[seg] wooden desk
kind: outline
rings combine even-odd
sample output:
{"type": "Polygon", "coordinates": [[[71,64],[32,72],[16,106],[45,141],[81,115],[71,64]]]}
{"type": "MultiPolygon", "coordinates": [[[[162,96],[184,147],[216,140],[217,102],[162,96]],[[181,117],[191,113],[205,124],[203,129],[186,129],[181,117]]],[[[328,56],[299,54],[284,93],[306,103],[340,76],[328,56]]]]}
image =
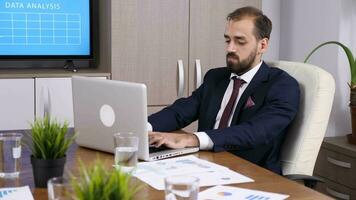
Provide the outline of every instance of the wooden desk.
{"type": "MultiPolygon", "coordinates": [[[[200,158],[226,166],[233,170],[234,170],[255,180],[255,182],[250,183],[236,184],[232,185],[238,187],[262,190],[265,191],[281,193],[290,195],[290,199],[308,199],[312,200],[321,199],[332,199],[324,195],[308,188],[302,185],[284,178],[260,167],[226,152],[219,153],[203,152],[205,151],[194,154],[200,158]]],[[[104,165],[108,168],[112,168],[112,164],[114,158],[112,154],[105,153],[79,147],[74,145],[69,149],[66,168],[75,174],[78,166],[78,159],[80,159],[89,166],[94,160],[97,157],[104,161],[104,165]]],[[[11,186],[15,186],[30,185],[36,200],[47,200],[47,190],[45,189],[34,188],[32,169],[29,157],[30,153],[24,149],[22,156],[22,169],[19,179],[13,180],[0,180],[0,187],[11,186]]],[[[156,190],[144,183],[141,183],[144,185],[137,195],[135,199],[144,200],[157,200],[164,199],[164,192],[156,190]]],[[[201,188],[202,192],[205,188],[201,188]]]]}

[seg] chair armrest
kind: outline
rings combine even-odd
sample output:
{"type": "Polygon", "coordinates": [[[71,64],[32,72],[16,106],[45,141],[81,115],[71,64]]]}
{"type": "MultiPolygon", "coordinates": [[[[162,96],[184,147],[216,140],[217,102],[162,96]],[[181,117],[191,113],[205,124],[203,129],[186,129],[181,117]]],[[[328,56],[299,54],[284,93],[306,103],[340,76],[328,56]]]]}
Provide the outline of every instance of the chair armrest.
{"type": "Polygon", "coordinates": [[[303,181],[305,186],[309,187],[310,188],[315,188],[316,184],[319,182],[323,183],[325,182],[323,178],[312,176],[300,174],[290,174],[283,176],[291,180],[298,181],[303,181]]]}

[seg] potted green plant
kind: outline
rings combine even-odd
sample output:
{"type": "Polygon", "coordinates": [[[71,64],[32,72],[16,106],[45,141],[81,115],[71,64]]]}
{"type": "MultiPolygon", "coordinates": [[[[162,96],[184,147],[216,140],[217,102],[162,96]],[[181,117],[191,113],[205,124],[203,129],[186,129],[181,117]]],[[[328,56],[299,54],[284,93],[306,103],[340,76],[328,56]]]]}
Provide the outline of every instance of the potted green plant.
{"type": "Polygon", "coordinates": [[[31,126],[30,142],[29,146],[32,153],[31,157],[31,161],[35,183],[35,186],[43,188],[47,187],[47,182],[50,178],[64,175],[63,174],[64,167],[66,160],[66,153],[68,149],[74,140],[75,135],[68,136],[68,125],[67,121],[62,124],[55,120],[51,120],[49,116],[46,115],[43,119],[37,118],[31,126]]]}
{"type": "Polygon", "coordinates": [[[79,177],[72,176],[71,180],[72,192],[71,196],[77,200],[95,200],[99,199],[104,200],[112,200],[116,199],[125,200],[129,200],[133,199],[135,194],[140,188],[138,184],[133,182],[129,173],[122,172],[120,169],[114,169],[108,170],[104,168],[102,162],[97,159],[92,166],[87,167],[82,164],[79,171],[79,177]]]}
{"type": "Polygon", "coordinates": [[[351,115],[352,131],[352,133],[347,135],[348,141],[352,144],[356,144],[356,57],[354,57],[351,51],[348,47],[341,43],[336,41],[329,41],[321,44],[314,48],[309,54],[303,62],[307,62],[311,55],[318,49],[323,46],[330,44],[334,44],[340,46],[344,51],[348,59],[349,63],[350,70],[351,80],[349,84],[350,90],[350,101],[349,103],[351,115]]]}

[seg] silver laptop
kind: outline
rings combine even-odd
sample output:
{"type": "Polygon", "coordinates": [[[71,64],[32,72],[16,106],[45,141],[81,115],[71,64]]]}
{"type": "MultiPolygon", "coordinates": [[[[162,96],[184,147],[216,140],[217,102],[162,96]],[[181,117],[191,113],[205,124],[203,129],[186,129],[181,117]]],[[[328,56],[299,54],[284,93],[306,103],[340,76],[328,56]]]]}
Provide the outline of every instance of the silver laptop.
{"type": "Polygon", "coordinates": [[[76,143],[81,146],[113,153],[114,149],[113,134],[119,132],[131,132],[135,134],[139,137],[139,148],[138,156],[140,160],[151,161],[194,152],[198,151],[198,148],[170,149],[162,150],[155,152],[150,152],[148,137],[147,124],[147,103],[146,86],[143,84],[128,82],[108,80],[84,77],[72,77],[73,104],[74,108],[74,118],[75,130],[77,133],[76,143]]]}

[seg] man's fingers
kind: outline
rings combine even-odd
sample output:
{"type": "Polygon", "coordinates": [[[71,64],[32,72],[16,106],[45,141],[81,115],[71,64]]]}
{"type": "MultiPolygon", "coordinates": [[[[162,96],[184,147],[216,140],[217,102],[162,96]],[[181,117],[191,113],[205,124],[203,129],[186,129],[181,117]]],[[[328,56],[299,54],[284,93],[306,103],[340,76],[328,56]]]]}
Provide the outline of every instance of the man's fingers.
{"type": "Polygon", "coordinates": [[[155,147],[159,147],[165,143],[165,139],[164,135],[160,134],[152,134],[150,135],[149,136],[149,143],[150,145],[154,145],[155,147]]]}
{"type": "Polygon", "coordinates": [[[158,141],[155,145],[155,147],[159,147],[163,145],[164,143],[165,145],[165,140],[163,136],[162,139],[158,141]]]}
{"type": "Polygon", "coordinates": [[[149,134],[149,144],[154,146],[157,147],[164,145],[170,148],[183,148],[187,146],[187,135],[183,134],[169,133],[152,132],[150,133],[149,134]]]}
{"type": "Polygon", "coordinates": [[[164,144],[165,144],[166,140],[166,135],[162,134],[157,134],[157,138],[155,144],[154,143],[155,147],[159,147],[164,144]]]}
{"type": "Polygon", "coordinates": [[[159,135],[154,134],[156,135],[150,135],[149,138],[149,144],[153,144],[157,143],[160,139],[159,135]]]}

